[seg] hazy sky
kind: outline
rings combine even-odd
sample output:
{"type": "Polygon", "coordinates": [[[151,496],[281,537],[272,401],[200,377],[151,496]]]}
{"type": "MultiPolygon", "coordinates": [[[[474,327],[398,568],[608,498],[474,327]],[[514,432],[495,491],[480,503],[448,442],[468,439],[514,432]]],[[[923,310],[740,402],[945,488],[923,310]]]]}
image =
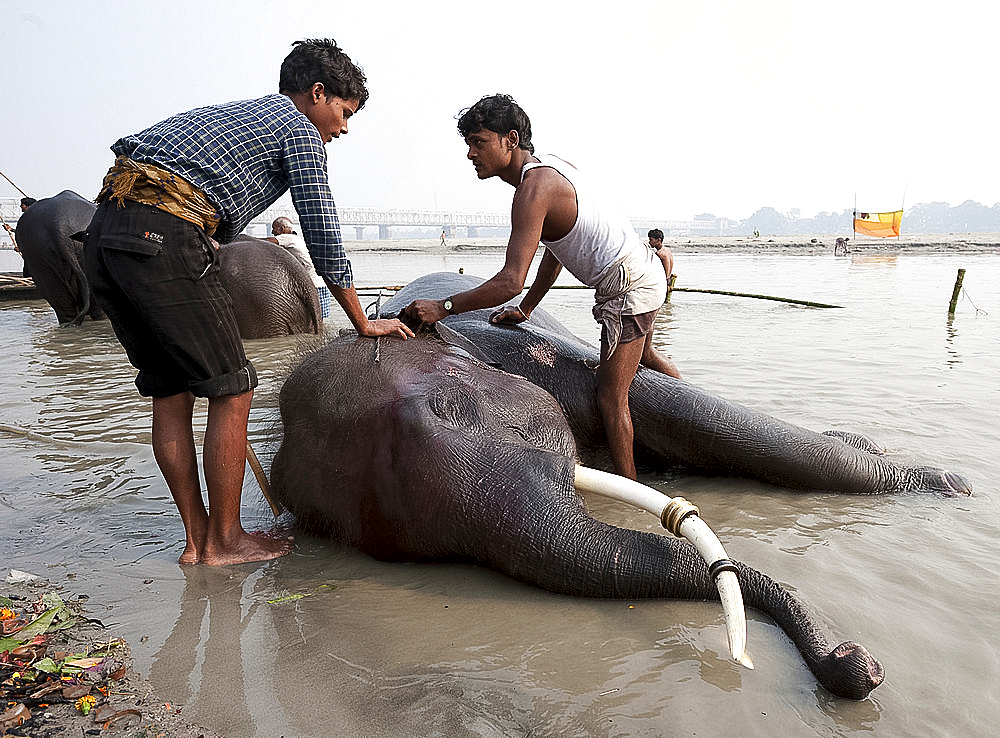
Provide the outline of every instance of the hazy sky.
{"type": "MultiPolygon", "coordinates": [[[[341,206],[507,212],[513,190],[497,180],[478,182],[455,127],[455,114],[487,93],[508,92],[531,116],[537,151],[557,154],[603,179],[630,215],[684,219],[705,212],[742,220],[764,205],[806,216],[853,207],[881,211],[929,201],[1000,203],[999,95],[996,89],[994,10],[979,0],[938,4],[872,0],[835,2],[716,0],[461,2],[434,0],[282,0],[127,2],[116,0],[0,0],[0,70],[3,98],[0,170],[32,196],[44,198],[67,188],[93,198],[112,158],[108,146],[118,138],[189,108],[276,92],[279,65],[295,39],[332,36],[367,73],[372,98],[351,123],[350,134],[328,145],[333,193],[341,206]]],[[[0,198],[18,194],[0,179],[0,198]]]]}

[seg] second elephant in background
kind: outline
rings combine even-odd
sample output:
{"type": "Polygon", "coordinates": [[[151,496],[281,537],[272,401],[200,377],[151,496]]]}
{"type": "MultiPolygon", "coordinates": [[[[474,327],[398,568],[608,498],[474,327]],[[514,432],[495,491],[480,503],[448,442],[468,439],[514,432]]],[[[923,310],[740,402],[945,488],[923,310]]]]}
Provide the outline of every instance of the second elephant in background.
{"type": "Polygon", "coordinates": [[[287,250],[268,241],[246,237],[219,247],[220,279],[231,298],[241,337],[245,339],[269,338],[304,333],[319,334],[323,328],[320,300],[310,274],[304,266],[287,250]]]}

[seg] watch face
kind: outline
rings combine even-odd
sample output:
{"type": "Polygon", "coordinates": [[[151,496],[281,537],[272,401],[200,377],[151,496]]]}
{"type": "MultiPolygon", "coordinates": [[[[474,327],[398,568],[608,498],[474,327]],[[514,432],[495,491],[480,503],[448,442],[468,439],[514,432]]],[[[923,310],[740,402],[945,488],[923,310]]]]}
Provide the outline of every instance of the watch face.
{"type": "Polygon", "coordinates": [[[444,309],[449,312],[451,312],[453,307],[453,303],[450,299],[446,299],[443,304],[444,309]]]}

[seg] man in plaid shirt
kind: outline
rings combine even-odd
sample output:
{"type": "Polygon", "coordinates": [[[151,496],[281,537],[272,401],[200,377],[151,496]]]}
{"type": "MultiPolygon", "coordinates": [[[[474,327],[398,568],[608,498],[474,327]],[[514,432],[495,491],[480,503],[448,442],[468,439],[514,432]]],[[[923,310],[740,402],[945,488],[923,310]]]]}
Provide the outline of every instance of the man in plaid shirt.
{"type": "Polygon", "coordinates": [[[117,157],[104,182],[85,242],[85,269],[98,298],[138,374],[135,381],[141,395],[153,397],[153,452],[181,515],[187,536],[180,562],[218,565],[272,559],[290,552],[292,541],[244,531],[240,519],[248,417],[257,376],[245,355],[229,298],[218,279],[218,257],[210,238],[227,243],[282,194],[290,191],[314,265],[360,335],[412,337],[412,331],[397,320],[367,320],[354,288],[351,266],[342,246],[338,216],[328,182],[325,144],[348,132],[347,120],[365,105],[368,95],[364,74],[331,39],[298,41],[281,66],[278,95],[190,110],[116,142],[111,148],[117,157]],[[209,398],[203,457],[209,504],[207,510],[201,495],[192,423],[195,396],[209,398]]]}

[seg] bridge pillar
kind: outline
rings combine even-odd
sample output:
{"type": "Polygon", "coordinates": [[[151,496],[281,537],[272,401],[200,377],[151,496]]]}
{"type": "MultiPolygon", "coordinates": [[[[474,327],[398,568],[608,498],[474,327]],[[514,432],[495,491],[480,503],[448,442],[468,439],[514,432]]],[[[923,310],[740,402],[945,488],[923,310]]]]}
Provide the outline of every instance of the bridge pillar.
{"type": "Polygon", "coordinates": [[[387,240],[391,239],[391,227],[388,225],[378,225],[379,233],[378,240],[387,240]]]}
{"type": "Polygon", "coordinates": [[[363,240],[364,238],[365,226],[354,226],[356,234],[356,240],[363,240]]]}

